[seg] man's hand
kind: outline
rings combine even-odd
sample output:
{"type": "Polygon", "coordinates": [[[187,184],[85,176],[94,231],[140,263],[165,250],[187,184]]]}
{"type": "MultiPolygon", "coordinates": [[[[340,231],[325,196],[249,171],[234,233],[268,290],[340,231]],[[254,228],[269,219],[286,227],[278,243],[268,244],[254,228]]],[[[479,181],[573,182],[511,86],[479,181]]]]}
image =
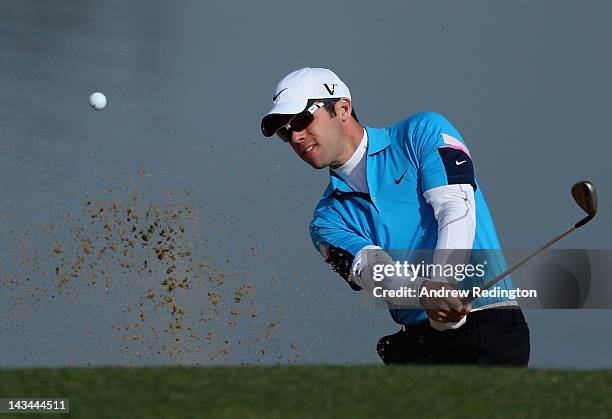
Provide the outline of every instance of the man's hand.
{"type": "MultiPolygon", "coordinates": [[[[428,297],[424,296],[420,298],[420,305],[426,312],[430,319],[440,322],[448,323],[449,322],[456,322],[462,319],[472,309],[471,304],[464,305],[459,298],[450,296],[446,297],[428,297]]],[[[426,280],[421,284],[421,289],[425,288],[429,291],[436,290],[456,290],[457,288],[453,285],[448,283],[426,280]]]]}

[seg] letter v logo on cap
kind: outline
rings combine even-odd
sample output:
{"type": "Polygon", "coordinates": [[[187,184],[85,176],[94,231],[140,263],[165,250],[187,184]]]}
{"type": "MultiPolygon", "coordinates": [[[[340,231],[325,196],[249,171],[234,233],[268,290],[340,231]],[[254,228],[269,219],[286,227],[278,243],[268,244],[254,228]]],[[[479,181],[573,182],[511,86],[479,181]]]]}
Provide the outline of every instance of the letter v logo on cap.
{"type": "Polygon", "coordinates": [[[331,84],[331,89],[327,83],[323,83],[323,84],[330,95],[333,95],[335,90],[335,87],[338,85],[336,84],[331,84]]]}

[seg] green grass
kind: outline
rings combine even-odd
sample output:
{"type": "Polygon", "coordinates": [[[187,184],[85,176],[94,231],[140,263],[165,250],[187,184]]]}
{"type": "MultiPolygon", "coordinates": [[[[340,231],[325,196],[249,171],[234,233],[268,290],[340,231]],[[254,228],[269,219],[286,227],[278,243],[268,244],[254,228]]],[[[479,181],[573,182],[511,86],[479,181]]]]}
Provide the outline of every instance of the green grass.
{"type": "MultiPolygon", "coordinates": [[[[471,418],[582,417],[610,417],[612,413],[612,371],[569,371],[458,367],[305,366],[277,367],[215,367],[211,368],[179,367],[151,368],[85,368],[0,370],[0,397],[70,397],[71,414],[53,417],[108,418],[332,418],[416,418],[467,417],[471,418]]],[[[29,417],[23,414],[14,417],[29,417]]]]}

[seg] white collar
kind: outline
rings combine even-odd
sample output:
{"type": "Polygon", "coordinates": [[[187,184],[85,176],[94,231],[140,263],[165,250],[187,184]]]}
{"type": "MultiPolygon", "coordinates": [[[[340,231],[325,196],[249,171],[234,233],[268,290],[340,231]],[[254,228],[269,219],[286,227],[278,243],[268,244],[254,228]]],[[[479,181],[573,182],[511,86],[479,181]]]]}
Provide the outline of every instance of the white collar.
{"type": "Polygon", "coordinates": [[[364,129],[364,134],[362,139],[360,143],[353,154],[346,163],[339,167],[335,169],[331,169],[336,173],[344,178],[346,177],[350,177],[352,173],[359,163],[363,157],[367,150],[368,138],[366,130],[364,129]]]}

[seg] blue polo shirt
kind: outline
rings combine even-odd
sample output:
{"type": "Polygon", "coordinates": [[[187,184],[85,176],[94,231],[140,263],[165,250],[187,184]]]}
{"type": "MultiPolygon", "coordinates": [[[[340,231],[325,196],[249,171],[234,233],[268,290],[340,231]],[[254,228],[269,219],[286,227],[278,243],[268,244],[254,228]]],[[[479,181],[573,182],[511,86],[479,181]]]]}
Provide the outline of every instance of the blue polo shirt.
{"type": "MultiPolygon", "coordinates": [[[[473,163],[468,149],[460,134],[446,118],[434,112],[422,112],[389,127],[380,129],[367,127],[368,141],[366,166],[369,194],[354,191],[334,172],[330,170],[330,181],[315,209],[311,226],[311,237],[316,250],[321,251],[331,246],[353,257],[366,245],[376,245],[386,250],[397,249],[436,249],[438,225],[432,208],[423,197],[423,192],[438,187],[451,184],[471,184],[475,189],[476,215],[476,228],[473,249],[501,249],[492,219],[483,195],[474,175],[473,163]]],[[[427,319],[426,313],[420,309],[401,309],[390,306],[391,315],[396,322],[402,324],[416,323],[427,319]]],[[[489,264],[484,282],[505,269],[505,261],[499,259],[489,264]]],[[[480,297],[471,304],[475,308],[508,300],[504,298],[480,297]]],[[[496,285],[502,289],[512,289],[511,279],[507,278],[496,285]]]]}

